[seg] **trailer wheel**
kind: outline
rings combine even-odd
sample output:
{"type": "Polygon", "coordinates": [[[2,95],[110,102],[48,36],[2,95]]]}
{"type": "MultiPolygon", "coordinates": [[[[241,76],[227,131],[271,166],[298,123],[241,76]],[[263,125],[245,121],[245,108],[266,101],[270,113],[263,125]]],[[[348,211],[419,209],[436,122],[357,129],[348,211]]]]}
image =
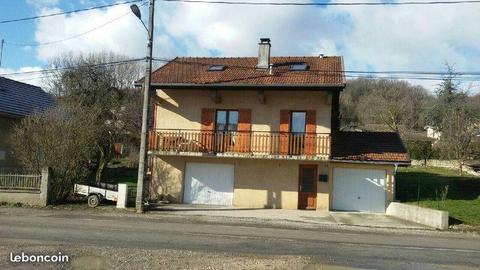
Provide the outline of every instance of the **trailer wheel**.
{"type": "Polygon", "coordinates": [[[92,195],[89,195],[87,201],[89,206],[93,208],[97,207],[100,203],[100,199],[98,195],[94,194],[90,194],[92,195]]]}

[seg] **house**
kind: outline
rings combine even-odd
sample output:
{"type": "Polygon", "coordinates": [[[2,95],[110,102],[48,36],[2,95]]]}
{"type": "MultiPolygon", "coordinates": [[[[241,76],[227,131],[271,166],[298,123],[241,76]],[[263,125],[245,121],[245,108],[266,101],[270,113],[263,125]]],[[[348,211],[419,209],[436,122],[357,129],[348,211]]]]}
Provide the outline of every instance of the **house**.
{"type": "Polygon", "coordinates": [[[149,133],[150,197],[167,196],[174,202],[192,204],[231,205],[236,207],[335,210],[384,212],[389,202],[394,200],[394,178],[396,166],[409,164],[410,160],[397,133],[339,132],[339,96],[346,84],[342,57],[334,56],[302,57],[270,57],[271,44],[269,39],[260,39],[258,57],[220,58],[200,58],[192,57],[176,58],[152,73],[152,86],[155,90],[153,112],[153,125],[149,133]]]}
{"type": "Polygon", "coordinates": [[[6,78],[0,76],[0,167],[10,167],[18,165],[12,155],[9,140],[14,124],[18,123],[23,118],[31,114],[35,111],[43,110],[53,105],[54,102],[51,96],[39,87],[27,84],[6,78]]]}
{"type": "Polygon", "coordinates": [[[424,129],[425,129],[427,133],[427,137],[435,140],[439,140],[442,134],[438,129],[438,128],[431,126],[425,126],[424,129]]]}

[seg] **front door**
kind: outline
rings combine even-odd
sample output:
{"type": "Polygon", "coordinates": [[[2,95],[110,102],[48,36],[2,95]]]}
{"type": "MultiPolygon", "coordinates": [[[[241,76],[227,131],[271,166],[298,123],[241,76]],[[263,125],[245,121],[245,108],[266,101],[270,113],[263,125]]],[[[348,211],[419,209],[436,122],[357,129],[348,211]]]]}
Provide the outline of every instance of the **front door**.
{"type": "Polygon", "coordinates": [[[298,209],[316,209],[317,184],[316,180],[317,174],[317,165],[299,165],[299,171],[298,204],[298,209]]]}

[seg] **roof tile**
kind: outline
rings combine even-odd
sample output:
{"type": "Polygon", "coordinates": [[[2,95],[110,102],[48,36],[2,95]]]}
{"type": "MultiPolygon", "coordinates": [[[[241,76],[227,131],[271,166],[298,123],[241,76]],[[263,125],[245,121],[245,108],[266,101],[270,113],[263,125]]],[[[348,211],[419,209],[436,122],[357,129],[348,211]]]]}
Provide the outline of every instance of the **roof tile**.
{"type": "Polygon", "coordinates": [[[268,70],[256,68],[257,62],[257,57],[221,58],[204,58],[192,57],[176,58],[152,73],[152,83],[163,84],[168,84],[221,85],[253,85],[257,86],[262,85],[291,85],[295,86],[314,85],[332,85],[344,86],[345,81],[342,58],[337,56],[321,57],[272,57],[271,61],[273,65],[273,71],[270,75],[268,70]],[[305,71],[290,71],[290,66],[296,63],[306,63],[309,69],[305,71]],[[212,65],[226,65],[225,71],[218,71],[212,72],[207,69],[212,65]]]}
{"type": "Polygon", "coordinates": [[[407,163],[410,163],[410,159],[408,154],[399,135],[393,132],[337,132],[332,135],[332,160],[359,161],[382,162],[407,163]]]}
{"type": "Polygon", "coordinates": [[[43,110],[54,105],[54,101],[51,95],[42,90],[42,88],[2,77],[0,77],[0,114],[8,115],[14,117],[23,117],[32,113],[36,110],[43,110]]]}

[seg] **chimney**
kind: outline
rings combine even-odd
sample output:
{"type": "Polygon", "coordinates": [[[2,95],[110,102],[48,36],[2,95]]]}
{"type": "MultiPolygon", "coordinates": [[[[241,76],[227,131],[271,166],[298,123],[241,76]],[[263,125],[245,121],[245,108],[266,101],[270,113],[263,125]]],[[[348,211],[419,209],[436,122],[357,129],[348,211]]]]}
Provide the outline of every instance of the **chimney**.
{"type": "Polygon", "coordinates": [[[260,41],[259,46],[258,57],[258,61],[257,68],[262,69],[269,69],[270,65],[270,50],[271,46],[269,38],[261,38],[260,41]]]}

